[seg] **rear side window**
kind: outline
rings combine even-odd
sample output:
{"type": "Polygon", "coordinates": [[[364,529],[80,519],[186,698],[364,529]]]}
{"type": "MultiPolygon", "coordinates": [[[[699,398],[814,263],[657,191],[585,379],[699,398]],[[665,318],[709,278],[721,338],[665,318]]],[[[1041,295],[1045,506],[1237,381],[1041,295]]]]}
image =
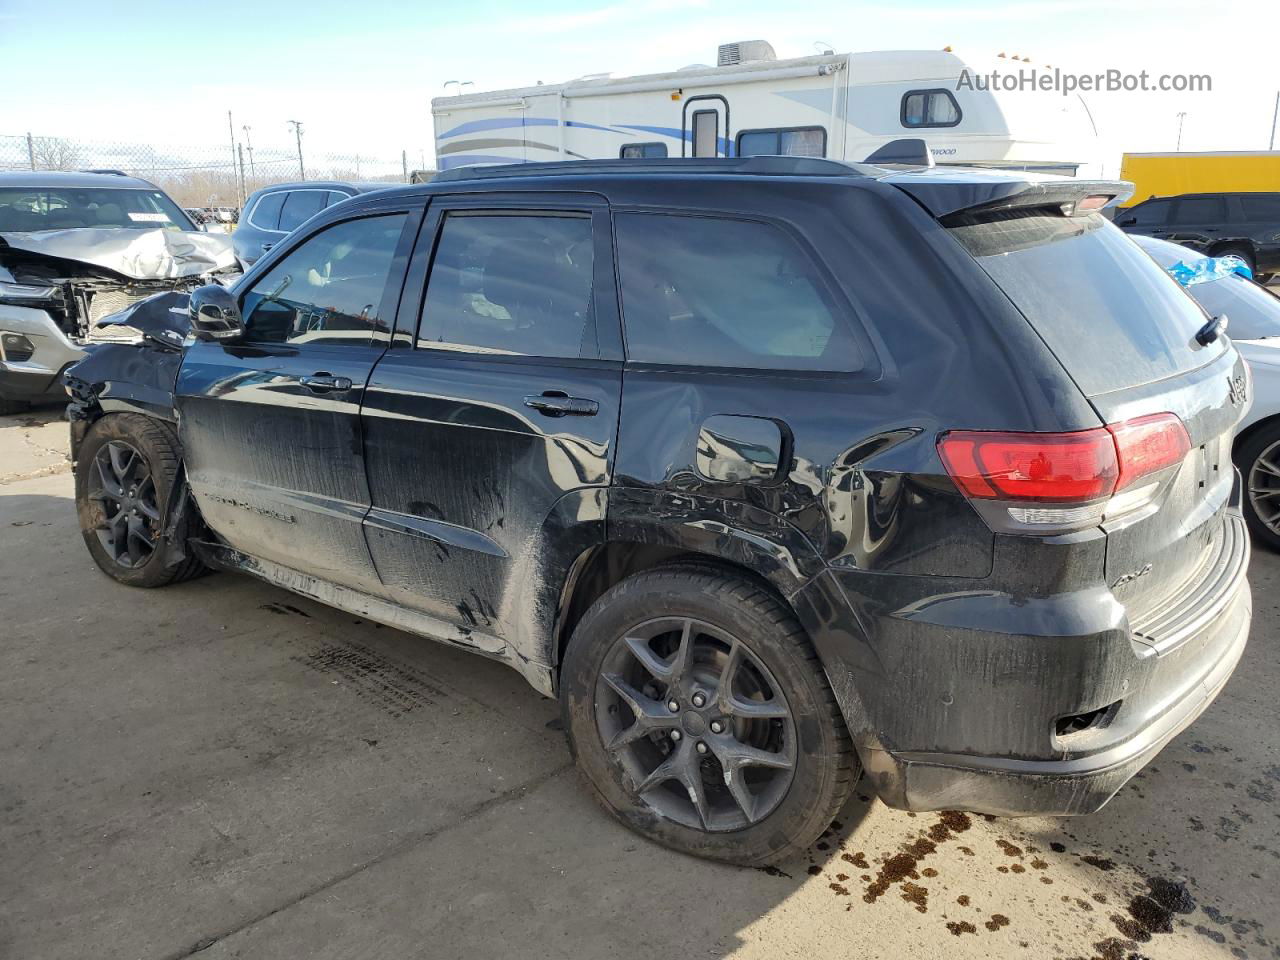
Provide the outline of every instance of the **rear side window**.
{"type": "Polygon", "coordinates": [[[334,191],[330,191],[327,195],[326,207],[331,206],[349,199],[349,195],[345,193],[334,191]]]}
{"type": "Polygon", "coordinates": [[[593,248],[591,218],[587,215],[551,215],[449,214],[445,219],[436,250],[423,309],[418,346],[474,352],[569,358],[596,355],[592,312],[593,248]]]}
{"type": "Polygon", "coordinates": [[[1193,337],[1206,321],[1206,314],[1136,243],[1097,214],[1072,218],[1044,210],[1014,210],[995,217],[952,225],[949,232],[967,248],[1037,331],[1087,396],[1159,380],[1199,367],[1226,349],[1221,339],[1207,347],[1197,347],[1193,337]]]}
{"type": "Polygon", "coordinates": [[[281,211],[278,230],[291,231],[321,210],[326,204],[326,191],[307,189],[293,191],[289,193],[281,211]]]}
{"type": "Polygon", "coordinates": [[[1173,224],[1182,224],[1223,223],[1226,219],[1226,210],[1225,199],[1221,197],[1196,197],[1177,200],[1174,206],[1173,224]]]}
{"type": "Polygon", "coordinates": [[[852,371],[863,366],[848,327],[841,323],[812,261],[798,243],[776,226],[758,222],[719,218],[657,214],[623,213],[614,218],[629,360],[641,362],[766,369],[852,371]]]}
{"type": "Polygon", "coordinates": [[[279,217],[287,192],[283,191],[264,195],[259,199],[252,212],[250,219],[253,225],[262,229],[275,230],[279,229],[279,217]]]}
{"type": "Polygon", "coordinates": [[[1245,195],[1240,197],[1244,218],[1248,221],[1256,222],[1263,221],[1280,222],[1280,196],[1272,195],[1245,195]]]}

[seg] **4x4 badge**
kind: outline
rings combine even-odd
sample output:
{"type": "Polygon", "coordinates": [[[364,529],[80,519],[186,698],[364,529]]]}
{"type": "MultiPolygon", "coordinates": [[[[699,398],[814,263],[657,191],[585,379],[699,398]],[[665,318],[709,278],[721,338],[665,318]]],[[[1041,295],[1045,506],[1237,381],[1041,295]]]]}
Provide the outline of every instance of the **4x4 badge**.
{"type": "Polygon", "coordinates": [[[1228,376],[1228,394],[1230,402],[1236,406],[1240,406],[1244,404],[1247,398],[1247,381],[1243,375],[1228,376]]]}

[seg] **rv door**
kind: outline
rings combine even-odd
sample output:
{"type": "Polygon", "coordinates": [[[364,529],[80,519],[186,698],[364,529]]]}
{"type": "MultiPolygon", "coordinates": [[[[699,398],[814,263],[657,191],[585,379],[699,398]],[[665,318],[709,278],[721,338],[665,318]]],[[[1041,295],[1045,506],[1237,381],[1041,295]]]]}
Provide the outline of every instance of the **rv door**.
{"type": "Polygon", "coordinates": [[[684,102],[682,118],[682,156],[705,157],[730,156],[728,134],[729,107],[726,98],[716,93],[691,97],[684,102]]]}

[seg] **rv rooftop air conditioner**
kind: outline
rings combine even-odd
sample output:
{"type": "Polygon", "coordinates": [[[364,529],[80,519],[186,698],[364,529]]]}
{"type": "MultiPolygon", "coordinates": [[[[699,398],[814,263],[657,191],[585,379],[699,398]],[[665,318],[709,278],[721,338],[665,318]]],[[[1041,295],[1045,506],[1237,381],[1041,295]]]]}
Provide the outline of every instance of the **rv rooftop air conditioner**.
{"type": "Polygon", "coordinates": [[[732,66],[748,62],[771,61],[778,59],[774,50],[767,41],[758,40],[721,44],[718,49],[717,66],[732,66]]]}

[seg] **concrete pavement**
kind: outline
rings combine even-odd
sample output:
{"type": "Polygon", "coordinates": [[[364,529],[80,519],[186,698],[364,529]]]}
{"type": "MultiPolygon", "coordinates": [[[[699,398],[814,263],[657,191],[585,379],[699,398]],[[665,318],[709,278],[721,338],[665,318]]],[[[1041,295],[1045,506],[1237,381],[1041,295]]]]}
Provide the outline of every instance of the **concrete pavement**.
{"type": "Polygon", "coordinates": [[[64,462],[65,427],[52,412],[0,420],[0,958],[209,958],[614,957],[1103,958],[1280,957],[1280,755],[1277,632],[1280,621],[1280,556],[1257,550],[1252,569],[1256,626],[1243,662],[1217,703],[1099,814],[1072,820],[1014,820],[898,812],[856,797],[808,856],[779,870],[753,871],[702,863],[652,846],[607,819],[581,789],[556,724],[556,709],[504,666],[366,622],[245,578],[220,574],[159,591],[130,591],[98,573],[80,541],[64,462]]]}

